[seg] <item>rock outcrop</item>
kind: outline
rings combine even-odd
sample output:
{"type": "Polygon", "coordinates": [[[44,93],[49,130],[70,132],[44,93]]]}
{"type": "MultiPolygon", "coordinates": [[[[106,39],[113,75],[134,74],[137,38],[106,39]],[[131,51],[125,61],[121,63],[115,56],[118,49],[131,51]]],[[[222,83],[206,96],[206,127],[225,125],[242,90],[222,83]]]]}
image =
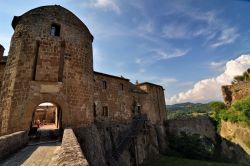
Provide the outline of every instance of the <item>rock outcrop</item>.
{"type": "MultiPolygon", "coordinates": [[[[76,134],[79,142],[88,161],[90,165],[99,166],[105,166],[109,161],[109,154],[117,147],[119,143],[130,129],[131,123],[126,124],[116,123],[111,123],[103,121],[104,122],[97,122],[89,127],[75,129],[76,134]],[[96,156],[99,156],[97,161],[96,156]]],[[[146,127],[138,133],[138,134],[121,154],[117,164],[120,166],[131,166],[140,164],[146,160],[157,158],[160,152],[166,151],[166,138],[164,138],[166,134],[163,126],[157,126],[147,123],[146,127]],[[159,145],[163,145],[160,149],[159,145]]]]}
{"type": "Polygon", "coordinates": [[[173,135],[177,135],[181,133],[182,132],[184,132],[190,135],[191,134],[199,134],[205,136],[209,138],[215,142],[216,137],[215,128],[213,124],[207,115],[201,115],[199,116],[189,117],[185,117],[172,120],[170,120],[167,122],[168,126],[168,132],[173,135]]]}
{"type": "Polygon", "coordinates": [[[169,140],[170,147],[172,150],[176,150],[183,155],[187,157],[195,158],[202,159],[200,158],[215,160],[221,161],[234,162],[242,164],[250,165],[250,159],[249,150],[247,146],[250,141],[250,132],[249,128],[241,127],[240,125],[234,124],[230,122],[226,122],[222,121],[221,126],[221,130],[219,134],[217,134],[214,125],[207,115],[201,115],[203,116],[187,117],[179,119],[169,120],[167,123],[167,128],[169,140]],[[210,155],[208,158],[207,157],[206,153],[210,155]]]}
{"type": "Polygon", "coordinates": [[[247,163],[250,164],[250,146],[249,148],[250,140],[250,130],[248,127],[244,127],[238,124],[224,121],[222,121],[221,124],[220,136],[233,143],[237,146],[235,146],[229,145],[231,144],[227,144],[224,142],[226,141],[222,142],[222,148],[223,154],[226,156],[230,156],[231,158],[235,157],[240,161],[243,163],[247,163]],[[237,150],[239,149],[240,146],[246,153],[242,153],[241,150],[237,150]],[[240,154],[242,155],[235,155],[235,153],[240,154]]]}

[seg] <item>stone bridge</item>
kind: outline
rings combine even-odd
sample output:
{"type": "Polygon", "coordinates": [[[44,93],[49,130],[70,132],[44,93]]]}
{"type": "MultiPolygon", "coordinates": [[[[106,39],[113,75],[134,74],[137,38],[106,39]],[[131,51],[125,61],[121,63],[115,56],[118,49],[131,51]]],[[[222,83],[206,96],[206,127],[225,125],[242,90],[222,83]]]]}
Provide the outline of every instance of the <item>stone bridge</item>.
{"type": "Polygon", "coordinates": [[[18,132],[3,136],[0,137],[0,165],[7,166],[17,166],[22,165],[27,166],[38,166],[36,165],[45,166],[50,166],[65,165],[70,166],[74,165],[83,166],[88,166],[88,163],[83,154],[79,144],[75,135],[72,129],[69,128],[64,130],[62,141],[52,141],[40,143],[30,144],[27,132],[23,131],[18,132]]]}

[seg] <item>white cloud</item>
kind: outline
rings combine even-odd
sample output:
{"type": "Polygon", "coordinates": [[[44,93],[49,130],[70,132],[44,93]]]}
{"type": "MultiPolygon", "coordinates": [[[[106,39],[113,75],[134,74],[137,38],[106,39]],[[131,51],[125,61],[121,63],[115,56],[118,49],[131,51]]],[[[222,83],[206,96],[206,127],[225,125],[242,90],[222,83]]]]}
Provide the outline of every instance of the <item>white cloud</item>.
{"type": "Polygon", "coordinates": [[[165,51],[160,49],[156,49],[155,51],[159,59],[166,59],[164,60],[168,59],[180,57],[186,55],[189,51],[188,49],[184,50],[176,48],[177,49],[170,50],[169,52],[165,52],[165,51]]]}
{"type": "Polygon", "coordinates": [[[172,77],[164,77],[160,78],[160,79],[156,81],[157,80],[154,80],[157,84],[163,86],[164,90],[165,88],[166,90],[169,85],[177,82],[177,79],[172,77]]]}
{"type": "Polygon", "coordinates": [[[163,36],[170,39],[182,39],[189,38],[190,36],[190,29],[184,24],[173,23],[165,25],[164,25],[162,29],[163,36]]]}
{"type": "Polygon", "coordinates": [[[157,48],[158,49],[149,49],[147,53],[146,52],[147,56],[144,55],[142,59],[142,57],[139,57],[135,58],[135,62],[136,64],[145,65],[152,64],[158,61],[163,60],[167,60],[169,59],[181,57],[186,55],[189,51],[189,49],[183,49],[177,48],[171,49],[171,48],[166,51],[166,50],[161,49],[157,48]]]}
{"type": "Polygon", "coordinates": [[[211,68],[211,69],[223,72],[225,69],[225,67],[226,61],[222,60],[224,61],[219,61],[215,62],[215,61],[209,63],[209,68],[211,68]]]}
{"type": "Polygon", "coordinates": [[[0,44],[2,44],[5,49],[4,54],[4,55],[8,55],[9,49],[9,47],[11,39],[12,34],[0,34],[0,44]]]}
{"type": "Polygon", "coordinates": [[[220,35],[216,42],[211,45],[211,47],[215,48],[223,45],[232,43],[236,40],[239,35],[237,32],[238,31],[234,28],[227,28],[223,30],[220,35]]]}
{"type": "Polygon", "coordinates": [[[171,83],[177,82],[176,78],[168,77],[163,77],[165,78],[161,78],[159,84],[161,85],[165,85],[171,83]]]}
{"type": "Polygon", "coordinates": [[[230,84],[234,76],[237,75],[241,74],[245,71],[250,67],[250,54],[246,54],[248,55],[242,55],[236,59],[235,60],[231,60],[226,63],[225,71],[220,75],[216,77],[206,79],[199,81],[198,82],[194,84],[193,88],[185,92],[182,92],[171,97],[165,100],[167,104],[171,104],[185,102],[189,101],[190,102],[206,102],[216,100],[222,100],[221,87],[223,85],[225,85],[230,84]]]}
{"type": "Polygon", "coordinates": [[[185,7],[183,8],[177,7],[177,10],[171,11],[173,12],[168,13],[168,17],[171,17],[171,15],[176,15],[184,20],[189,20],[185,21],[177,22],[179,21],[171,22],[167,22],[162,28],[162,36],[169,39],[187,39],[199,37],[203,37],[205,42],[204,41],[204,45],[208,45],[212,47],[212,48],[216,48],[224,45],[234,43],[239,36],[240,35],[236,27],[228,24],[226,20],[222,19],[216,11],[206,11],[208,12],[194,10],[192,7],[185,7]]]}
{"type": "Polygon", "coordinates": [[[117,4],[115,0],[96,0],[93,2],[83,3],[83,6],[87,6],[91,7],[98,8],[105,10],[113,11],[117,13],[118,14],[122,13],[121,12],[120,8],[117,4]]]}

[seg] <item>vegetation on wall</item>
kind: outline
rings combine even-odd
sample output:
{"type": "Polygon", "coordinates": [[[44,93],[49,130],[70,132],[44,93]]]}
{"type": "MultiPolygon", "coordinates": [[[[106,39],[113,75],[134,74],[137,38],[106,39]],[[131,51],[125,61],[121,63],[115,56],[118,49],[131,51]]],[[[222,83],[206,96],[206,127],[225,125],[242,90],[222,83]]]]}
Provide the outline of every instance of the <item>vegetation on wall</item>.
{"type": "Polygon", "coordinates": [[[235,76],[232,82],[232,84],[237,84],[237,83],[250,81],[250,79],[249,68],[248,71],[245,72],[241,75],[239,75],[235,76]]]}
{"type": "Polygon", "coordinates": [[[228,121],[235,123],[237,122],[238,123],[245,125],[250,126],[250,96],[238,101],[234,102],[231,107],[227,109],[224,105],[224,103],[216,103],[214,102],[209,105],[211,110],[213,111],[213,113],[211,117],[216,121],[219,126],[221,121],[221,120],[228,121]]]}

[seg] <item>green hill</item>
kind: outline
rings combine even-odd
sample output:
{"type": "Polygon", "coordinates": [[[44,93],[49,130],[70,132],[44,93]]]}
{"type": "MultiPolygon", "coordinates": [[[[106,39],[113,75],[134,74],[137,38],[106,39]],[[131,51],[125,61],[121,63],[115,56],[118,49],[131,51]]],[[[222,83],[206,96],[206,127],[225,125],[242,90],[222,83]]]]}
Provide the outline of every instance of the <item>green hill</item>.
{"type": "Polygon", "coordinates": [[[171,105],[166,105],[168,119],[171,119],[184,116],[190,116],[194,114],[195,113],[206,113],[210,112],[209,104],[208,103],[204,104],[200,103],[195,103],[185,102],[187,103],[183,103],[171,105]]]}

